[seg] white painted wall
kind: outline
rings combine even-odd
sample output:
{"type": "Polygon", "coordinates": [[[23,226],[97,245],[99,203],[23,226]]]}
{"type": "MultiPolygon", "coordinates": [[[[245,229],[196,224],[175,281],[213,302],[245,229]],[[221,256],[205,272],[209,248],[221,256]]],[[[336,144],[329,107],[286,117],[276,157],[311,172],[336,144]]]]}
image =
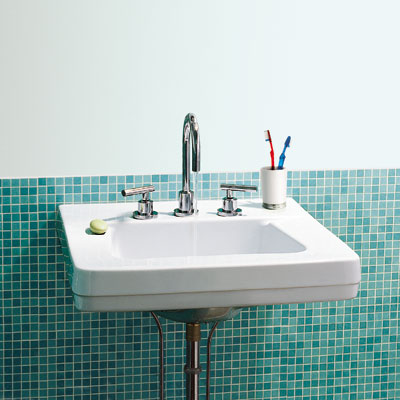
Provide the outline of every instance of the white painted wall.
{"type": "Polygon", "coordinates": [[[203,171],[255,170],[268,162],[268,150],[263,137],[263,129],[270,128],[278,155],[287,135],[293,135],[292,148],[288,151],[287,168],[299,169],[399,167],[400,123],[400,2],[396,0],[251,0],[151,0],[0,0],[0,176],[80,175],[179,172],[181,167],[181,139],[183,118],[188,111],[197,114],[201,130],[203,171]]]}

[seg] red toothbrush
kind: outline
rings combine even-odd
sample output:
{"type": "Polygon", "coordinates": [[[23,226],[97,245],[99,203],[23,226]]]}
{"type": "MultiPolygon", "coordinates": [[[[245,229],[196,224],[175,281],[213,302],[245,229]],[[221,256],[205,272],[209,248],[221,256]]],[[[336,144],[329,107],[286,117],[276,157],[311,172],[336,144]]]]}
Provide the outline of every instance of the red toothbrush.
{"type": "Polygon", "coordinates": [[[264,131],[265,137],[265,141],[270,143],[270,147],[271,167],[272,170],[275,169],[274,156],[274,152],[271,135],[269,130],[265,130],[267,131],[264,131]]]}

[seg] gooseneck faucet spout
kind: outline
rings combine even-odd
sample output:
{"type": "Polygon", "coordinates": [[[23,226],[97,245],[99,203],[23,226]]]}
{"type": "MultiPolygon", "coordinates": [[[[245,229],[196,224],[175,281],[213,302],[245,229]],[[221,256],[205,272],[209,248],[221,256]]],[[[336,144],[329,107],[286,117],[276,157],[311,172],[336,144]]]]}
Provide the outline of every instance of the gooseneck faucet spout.
{"type": "Polygon", "coordinates": [[[179,217],[184,216],[189,216],[194,213],[193,202],[193,193],[190,188],[190,170],[188,170],[190,163],[190,141],[192,145],[192,171],[196,172],[200,171],[200,143],[199,126],[196,118],[194,114],[190,113],[186,115],[183,126],[183,136],[182,159],[182,189],[179,193],[179,208],[174,210],[174,214],[179,217]]]}

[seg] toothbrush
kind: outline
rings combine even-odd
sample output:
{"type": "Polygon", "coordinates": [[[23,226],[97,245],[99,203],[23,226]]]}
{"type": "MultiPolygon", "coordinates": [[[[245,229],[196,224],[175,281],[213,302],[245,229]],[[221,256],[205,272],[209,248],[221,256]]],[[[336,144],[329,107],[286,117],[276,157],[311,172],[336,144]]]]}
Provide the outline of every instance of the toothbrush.
{"type": "Polygon", "coordinates": [[[286,157],[285,154],[287,148],[290,147],[291,136],[288,136],[284,144],[284,147],[282,152],[279,158],[279,159],[278,169],[283,169],[283,165],[286,157]]]}
{"type": "Polygon", "coordinates": [[[270,147],[271,149],[270,153],[271,161],[271,169],[273,170],[275,169],[274,156],[274,152],[271,135],[269,130],[265,130],[267,131],[264,131],[265,137],[265,141],[270,143],[270,147]]]}

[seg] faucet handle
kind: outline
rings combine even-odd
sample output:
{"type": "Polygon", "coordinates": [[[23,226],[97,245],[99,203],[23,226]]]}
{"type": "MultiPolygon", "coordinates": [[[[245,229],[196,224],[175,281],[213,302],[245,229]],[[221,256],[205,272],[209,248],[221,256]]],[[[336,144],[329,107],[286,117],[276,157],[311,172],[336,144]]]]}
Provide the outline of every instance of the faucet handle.
{"type": "Polygon", "coordinates": [[[226,197],[223,198],[223,207],[217,210],[217,214],[224,217],[241,215],[242,210],[239,208],[237,208],[237,199],[233,195],[233,191],[248,192],[253,192],[257,191],[257,186],[246,185],[226,184],[221,184],[220,187],[221,190],[226,190],[226,197]]]}
{"type": "Polygon", "coordinates": [[[247,192],[256,192],[257,190],[257,186],[248,185],[228,184],[221,184],[220,187],[221,190],[227,190],[227,197],[229,194],[231,198],[232,196],[232,192],[234,191],[247,192]]]}
{"type": "Polygon", "coordinates": [[[124,197],[129,196],[140,194],[144,195],[145,198],[146,194],[148,198],[148,194],[155,191],[155,187],[153,185],[149,185],[147,186],[139,187],[135,188],[125,189],[122,190],[121,193],[124,197]]]}
{"type": "Polygon", "coordinates": [[[155,218],[159,215],[157,212],[153,210],[153,201],[150,199],[149,194],[155,191],[155,187],[152,184],[147,186],[127,189],[122,190],[121,193],[124,197],[142,194],[142,199],[138,201],[138,210],[133,213],[133,218],[141,220],[155,218]]]}

